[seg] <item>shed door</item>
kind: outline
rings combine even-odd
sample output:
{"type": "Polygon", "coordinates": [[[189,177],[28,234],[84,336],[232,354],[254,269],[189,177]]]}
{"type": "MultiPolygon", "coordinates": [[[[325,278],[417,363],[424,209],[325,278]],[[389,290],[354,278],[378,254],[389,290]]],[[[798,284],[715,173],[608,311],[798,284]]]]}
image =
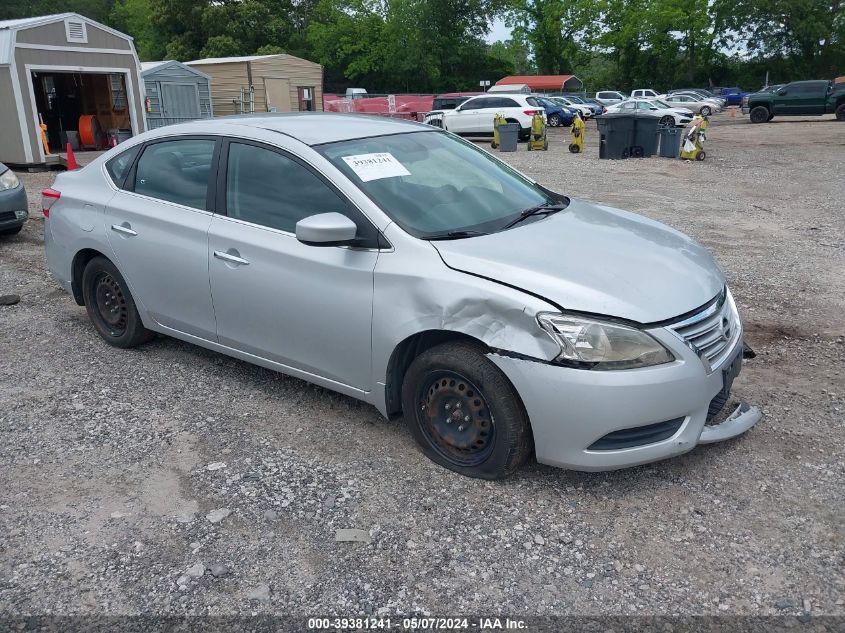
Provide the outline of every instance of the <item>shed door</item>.
{"type": "Polygon", "coordinates": [[[266,100],[266,107],[268,112],[276,111],[277,112],[288,112],[292,111],[290,94],[290,87],[288,79],[278,78],[264,77],[266,100]]]}
{"type": "Polygon", "coordinates": [[[191,119],[200,117],[200,110],[198,90],[195,84],[162,83],[161,86],[164,116],[167,118],[180,118],[191,119]]]}

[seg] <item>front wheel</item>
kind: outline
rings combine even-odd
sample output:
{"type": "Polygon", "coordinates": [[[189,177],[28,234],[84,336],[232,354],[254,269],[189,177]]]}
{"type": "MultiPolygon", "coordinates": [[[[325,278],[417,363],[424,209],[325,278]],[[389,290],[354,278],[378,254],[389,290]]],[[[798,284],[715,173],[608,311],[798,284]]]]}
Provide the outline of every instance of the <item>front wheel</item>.
{"type": "Polygon", "coordinates": [[[845,103],[843,103],[838,106],[835,111],[835,115],[837,120],[841,121],[845,121],[845,103]]]}
{"type": "Polygon", "coordinates": [[[548,125],[552,127],[558,127],[562,125],[562,119],[559,114],[553,113],[548,118],[548,125]]]}
{"type": "Polygon", "coordinates": [[[404,416],[424,454],[437,464],[465,476],[487,479],[499,479],[510,475],[524,463],[531,451],[533,444],[527,415],[514,388],[504,374],[485,355],[481,346],[462,342],[442,344],[425,351],[411,363],[403,382],[402,401],[404,416]]]}
{"type": "Polygon", "coordinates": [[[770,118],[770,114],[768,109],[761,106],[759,106],[752,109],[750,113],[750,121],[755,124],[767,122],[770,118]]]}
{"type": "Polygon", "coordinates": [[[659,121],[659,125],[666,127],[675,127],[675,118],[669,115],[667,115],[662,117],[659,121]]]}
{"type": "Polygon", "coordinates": [[[700,111],[701,116],[710,116],[712,112],[711,108],[708,106],[703,106],[700,111]]]}
{"type": "Polygon", "coordinates": [[[696,160],[699,161],[704,161],[706,157],[706,154],[704,150],[700,150],[696,155],[696,160]]]}
{"type": "Polygon", "coordinates": [[[149,340],[155,335],[144,327],[132,296],[124,279],[112,262],[103,257],[95,257],[87,264],[83,273],[82,282],[83,297],[89,317],[98,333],[109,345],[122,348],[131,348],[149,340]]]}

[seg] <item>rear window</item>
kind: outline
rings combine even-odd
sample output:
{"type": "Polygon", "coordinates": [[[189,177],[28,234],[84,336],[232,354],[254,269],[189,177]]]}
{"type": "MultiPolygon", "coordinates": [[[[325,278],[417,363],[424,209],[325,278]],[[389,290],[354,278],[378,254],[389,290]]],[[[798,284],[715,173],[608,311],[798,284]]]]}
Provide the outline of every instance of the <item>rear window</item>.
{"type": "Polygon", "coordinates": [[[140,149],[140,144],[129,149],[108,161],[106,164],[106,170],[114,183],[119,189],[123,187],[132,165],[140,149]]]}

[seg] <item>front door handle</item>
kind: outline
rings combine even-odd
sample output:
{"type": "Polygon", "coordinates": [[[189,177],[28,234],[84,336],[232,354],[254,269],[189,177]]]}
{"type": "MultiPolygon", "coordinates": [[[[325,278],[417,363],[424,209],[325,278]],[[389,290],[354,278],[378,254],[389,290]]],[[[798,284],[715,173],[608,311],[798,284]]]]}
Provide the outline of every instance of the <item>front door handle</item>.
{"type": "Polygon", "coordinates": [[[214,251],[214,257],[225,261],[231,263],[238,265],[249,265],[249,261],[241,257],[237,254],[221,251],[214,251]]]}
{"type": "Polygon", "coordinates": [[[124,223],[119,225],[114,223],[111,227],[112,230],[127,236],[137,236],[137,232],[132,229],[128,223],[124,223]]]}

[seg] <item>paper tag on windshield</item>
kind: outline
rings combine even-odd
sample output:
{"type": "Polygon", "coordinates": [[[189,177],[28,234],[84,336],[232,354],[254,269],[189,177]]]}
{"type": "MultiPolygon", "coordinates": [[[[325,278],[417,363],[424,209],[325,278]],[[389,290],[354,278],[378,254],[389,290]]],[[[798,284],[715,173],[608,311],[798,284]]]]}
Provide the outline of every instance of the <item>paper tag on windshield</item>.
{"type": "Polygon", "coordinates": [[[342,157],[343,159],[359,177],[363,182],[386,178],[411,175],[409,171],[390,153],[370,153],[366,154],[342,157]]]}

